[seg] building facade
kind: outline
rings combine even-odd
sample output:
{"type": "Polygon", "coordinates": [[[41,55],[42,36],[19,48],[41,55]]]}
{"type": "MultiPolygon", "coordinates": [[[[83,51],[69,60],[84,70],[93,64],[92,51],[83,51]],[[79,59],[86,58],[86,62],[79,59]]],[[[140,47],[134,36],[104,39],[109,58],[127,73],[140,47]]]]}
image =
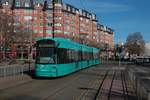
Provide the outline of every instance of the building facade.
{"type": "Polygon", "coordinates": [[[113,30],[110,28],[106,26],[99,24],[97,26],[98,32],[98,36],[97,36],[99,41],[98,42],[100,46],[101,50],[101,56],[104,57],[108,58],[112,58],[113,54],[114,56],[113,50],[114,52],[114,30],[113,30]]]}
{"type": "Polygon", "coordinates": [[[110,48],[113,48],[114,43],[113,40],[113,30],[105,26],[101,25],[99,26],[96,16],[96,15],[85,10],[79,9],[71,5],[63,3],[62,0],[54,0],[54,4],[48,0],[44,2],[39,2],[31,0],[1,0],[0,4],[1,6],[1,11],[6,13],[12,16],[13,20],[13,33],[18,33],[22,34],[27,35],[27,39],[25,37],[23,43],[19,41],[14,42],[15,46],[19,46],[18,44],[26,44],[26,45],[28,49],[27,51],[29,52],[29,47],[30,49],[33,43],[34,45],[34,39],[40,37],[59,37],[68,38],[78,42],[86,44],[92,46],[97,46],[101,44],[101,43],[108,44],[110,48]]]}
{"type": "Polygon", "coordinates": [[[146,43],[145,46],[145,51],[144,55],[150,57],[150,43],[146,43]]]}

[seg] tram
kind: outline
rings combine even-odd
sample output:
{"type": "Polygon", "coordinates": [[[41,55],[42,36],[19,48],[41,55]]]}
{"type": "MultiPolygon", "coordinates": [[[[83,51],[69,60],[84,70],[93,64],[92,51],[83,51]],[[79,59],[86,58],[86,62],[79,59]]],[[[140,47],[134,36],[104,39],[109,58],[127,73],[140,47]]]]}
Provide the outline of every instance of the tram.
{"type": "Polygon", "coordinates": [[[35,76],[38,77],[58,77],[70,74],[74,72],[85,68],[90,67],[94,65],[100,64],[99,55],[100,50],[96,48],[87,46],[73,41],[68,39],[62,38],[38,38],[36,41],[36,55],[35,72],[35,76]]]}

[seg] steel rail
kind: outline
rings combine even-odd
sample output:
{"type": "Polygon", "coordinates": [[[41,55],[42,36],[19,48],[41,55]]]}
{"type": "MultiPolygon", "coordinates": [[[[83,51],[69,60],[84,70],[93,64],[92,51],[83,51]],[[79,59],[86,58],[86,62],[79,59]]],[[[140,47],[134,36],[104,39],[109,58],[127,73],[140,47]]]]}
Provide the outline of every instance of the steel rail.
{"type": "Polygon", "coordinates": [[[98,97],[103,84],[106,79],[107,75],[108,76],[109,71],[110,70],[106,71],[105,76],[104,76],[102,81],[101,82],[99,87],[95,95],[93,100],[97,100],[98,97]]]}
{"type": "Polygon", "coordinates": [[[114,72],[113,76],[109,90],[108,96],[108,100],[110,100],[111,96],[111,92],[113,84],[116,74],[116,72],[114,72]]]}

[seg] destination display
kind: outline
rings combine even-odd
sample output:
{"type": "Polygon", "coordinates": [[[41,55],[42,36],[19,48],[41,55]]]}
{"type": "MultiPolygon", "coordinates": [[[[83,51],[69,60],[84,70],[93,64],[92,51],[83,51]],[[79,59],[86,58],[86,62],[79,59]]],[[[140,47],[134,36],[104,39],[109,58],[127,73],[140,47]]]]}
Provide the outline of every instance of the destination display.
{"type": "Polygon", "coordinates": [[[38,47],[55,47],[54,44],[39,44],[38,47]]]}

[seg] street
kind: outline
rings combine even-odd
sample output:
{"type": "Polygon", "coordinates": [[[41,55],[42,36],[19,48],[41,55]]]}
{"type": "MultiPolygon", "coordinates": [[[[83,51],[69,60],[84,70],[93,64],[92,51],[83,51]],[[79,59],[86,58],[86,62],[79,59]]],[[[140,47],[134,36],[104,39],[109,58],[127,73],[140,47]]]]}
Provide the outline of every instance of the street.
{"type": "MultiPolygon", "coordinates": [[[[124,72],[125,66],[120,68],[114,65],[110,67],[109,65],[98,65],[90,68],[81,70],[77,72],[67,76],[53,79],[49,78],[34,78],[31,74],[29,78],[23,78],[27,80],[28,81],[22,80],[19,81],[25,81],[19,84],[15,85],[14,85],[5,89],[6,88],[1,89],[0,92],[0,100],[94,100],[94,98],[98,99],[99,100],[107,100],[108,96],[114,100],[120,100],[126,98],[125,93],[123,90],[122,82],[121,77],[121,72],[124,72]],[[105,80],[104,81],[104,77],[107,71],[109,71],[107,76],[105,80]],[[114,72],[115,74],[114,79],[112,83],[112,79],[114,72]],[[102,83],[101,89],[99,88],[102,83]]],[[[127,90],[131,92],[128,97],[130,100],[134,100],[135,94],[134,94],[132,86],[126,81],[128,85],[127,86],[131,88],[127,90]]],[[[24,75],[21,77],[26,77],[30,75],[24,75]]],[[[6,83],[9,84],[9,82],[6,83]]],[[[11,79],[10,82],[12,81],[11,79]]]]}

